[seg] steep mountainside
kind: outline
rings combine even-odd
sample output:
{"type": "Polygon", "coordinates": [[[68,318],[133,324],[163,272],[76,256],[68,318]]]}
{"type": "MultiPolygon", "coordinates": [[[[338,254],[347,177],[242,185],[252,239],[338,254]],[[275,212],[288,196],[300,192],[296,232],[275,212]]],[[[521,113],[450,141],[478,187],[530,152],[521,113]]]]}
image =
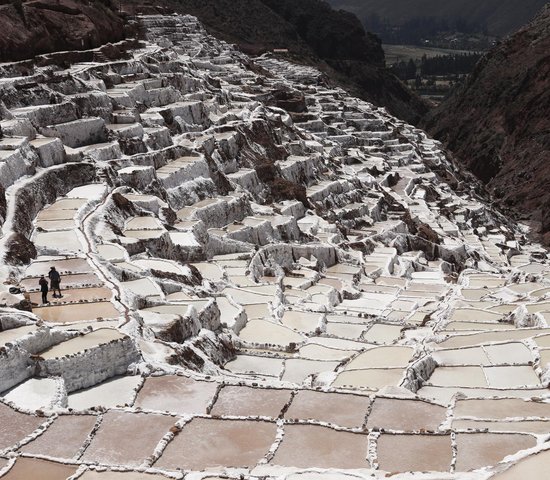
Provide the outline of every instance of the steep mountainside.
{"type": "MultiPolygon", "coordinates": [[[[355,94],[378,105],[387,107],[391,113],[414,124],[428,111],[428,105],[411,92],[392,74],[385,70],[384,54],[379,41],[374,35],[367,34],[358,19],[351,13],[334,11],[328,3],[318,0],[289,1],[255,0],[159,0],[154,2],[140,1],[122,2],[121,9],[128,13],[145,12],[151,13],[173,11],[192,14],[200,18],[212,33],[232,43],[236,43],[244,52],[255,54],[279,48],[289,49],[292,59],[320,68],[334,82],[355,94]]],[[[27,59],[39,54],[62,50],[87,49],[125,38],[125,17],[107,0],[90,3],[77,0],[0,0],[0,21],[4,34],[0,39],[0,61],[27,59]]]]}
{"type": "Polygon", "coordinates": [[[345,9],[354,13],[362,20],[373,14],[377,14],[381,19],[386,19],[394,24],[399,25],[416,18],[461,19],[472,24],[486,25],[489,33],[495,35],[507,35],[519,28],[531,19],[546,2],[546,0],[487,0],[481,1],[473,0],[334,0],[328,2],[335,8],[345,9]]]}
{"type": "Polygon", "coordinates": [[[550,241],[550,45],[550,6],[547,6],[533,22],[493,50],[480,61],[467,83],[427,118],[424,123],[429,132],[446,143],[464,164],[491,188],[496,198],[522,212],[531,219],[542,223],[542,233],[546,233],[546,242],[550,241]]]}
{"type": "Polygon", "coordinates": [[[413,123],[429,110],[427,104],[411,92],[392,74],[384,68],[384,55],[379,39],[373,35],[366,33],[359,20],[352,13],[334,11],[328,3],[318,0],[302,0],[298,2],[291,0],[174,0],[170,5],[179,11],[197,16],[211,32],[239,45],[245,52],[254,53],[285,47],[296,60],[307,63],[321,69],[330,78],[359,96],[378,105],[385,106],[395,115],[413,123]]]}
{"type": "Polygon", "coordinates": [[[0,61],[18,60],[29,58],[35,55],[55,51],[93,48],[106,43],[118,41],[124,39],[124,21],[106,3],[96,2],[91,3],[74,0],[40,0],[25,2],[18,0],[0,4],[0,26],[2,33],[0,37],[0,61]]]}

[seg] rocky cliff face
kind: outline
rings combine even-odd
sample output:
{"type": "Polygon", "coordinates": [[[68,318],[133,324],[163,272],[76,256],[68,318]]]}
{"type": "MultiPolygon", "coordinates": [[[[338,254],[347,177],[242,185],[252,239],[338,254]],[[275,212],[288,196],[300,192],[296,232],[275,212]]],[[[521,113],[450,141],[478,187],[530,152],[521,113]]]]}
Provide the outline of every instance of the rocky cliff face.
{"type": "Polygon", "coordinates": [[[434,136],[443,141],[472,172],[488,185],[495,197],[504,205],[520,212],[527,218],[536,223],[541,233],[546,235],[546,243],[550,242],[550,141],[550,91],[548,81],[550,77],[550,7],[547,6],[533,22],[501,44],[480,61],[467,83],[425,120],[424,125],[434,136]]]}
{"type": "Polygon", "coordinates": [[[10,2],[0,6],[0,25],[2,33],[0,37],[0,61],[25,59],[40,54],[62,50],[69,50],[93,48],[108,42],[120,41],[124,36],[124,23],[122,18],[113,11],[106,3],[98,2],[90,3],[73,0],[40,0],[24,2],[18,1],[10,2]]]}

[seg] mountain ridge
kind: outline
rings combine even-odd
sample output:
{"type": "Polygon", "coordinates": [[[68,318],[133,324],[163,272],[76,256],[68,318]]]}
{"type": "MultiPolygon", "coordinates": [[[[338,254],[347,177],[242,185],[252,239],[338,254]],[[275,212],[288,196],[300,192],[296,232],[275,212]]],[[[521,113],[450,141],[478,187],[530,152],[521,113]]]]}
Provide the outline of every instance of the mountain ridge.
{"type": "Polygon", "coordinates": [[[399,25],[414,18],[428,17],[443,19],[462,18],[472,23],[485,24],[489,33],[499,36],[505,36],[513,32],[531,20],[544,5],[546,0],[523,0],[519,3],[515,0],[486,0],[482,2],[475,0],[448,0],[444,2],[431,0],[328,0],[334,8],[348,10],[354,13],[363,20],[369,15],[374,13],[396,25],[399,25]]]}
{"type": "Polygon", "coordinates": [[[547,5],[534,20],[483,57],[465,84],[461,87],[446,101],[424,119],[422,125],[429,133],[444,142],[460,161],[488,186],[496,200],[506,207],[514,209],[526,220],[532,221],[543,236],[546,244],[550,242],[550,119],[550,90],[547,85],[550,74],[550,5],[547,5]]]}

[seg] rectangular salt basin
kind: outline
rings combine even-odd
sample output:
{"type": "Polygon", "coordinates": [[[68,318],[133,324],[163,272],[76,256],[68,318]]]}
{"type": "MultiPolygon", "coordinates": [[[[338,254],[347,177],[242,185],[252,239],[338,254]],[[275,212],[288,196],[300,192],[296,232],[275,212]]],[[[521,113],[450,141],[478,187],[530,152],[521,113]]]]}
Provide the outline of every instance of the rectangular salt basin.
{"type": "Polygon", "coordinates": [[[0,331],[0,346],[13,342],[22,337],[36,331],[37,329],[36,325],[25,326],[6,330],[4,331],[0,331]]]}
{"type": "Polygon", "coordinates": [[[58,258],[47,261],[33,261],[25,271],[25,277],[37,277],[41,275],[47,275],[50,270],[53,265],[60,274],[77,273],[85,273],[93,271],[90,265],[85,258],[70,258],[66,259],[62,258],[58,258]]]}
{"type": "Polygon", "coordinates": [[[205,414],[217,391],[219,385],[215,382],[196,381],[191,378],[173,375],[166,375],[164,376],[148,377],[139,392],[135,402],[135,406],[144,409],[160,411],[167,411],[182,414],[205,414]]]}
{"type": "Polygon", "coordinates": [[[116,408],[131,405],[134,399],[135,393],[142,381],[142,377],[138,375],[131,376],[129,375],[111,378],[93,387],[74,392],[68,395],[68,407],[74,410],[79,411],[89,410],[93,407],[116,408]]]}
{"type": "Polygon", "coordinates": [[[74,209],[79,209],[89,201],[85,198],[61,198],[47,209],[53,210],[74,209]]]}
{"type": "Polygon", "coordinates": [[[21,451],[26,454],[37,455],[45,455],[51,458],[72,459],[77,455],[95,426],[98,417],[91,415],[60,415],[54,422],[45,433],[41,435],[33,441],[23,447],[21,451]]]}
{"type": "Polygon", "coordinates": [[[432,400],[442,404],[449,404],[455,394],[460,393],[468,398],[485,398],[489,399],[495,397],[502,396],[505,391],[506,397],[522,399],[531,399],[531,398],[544,395],[548,393],[546,389],[508,389],[504,391],[500,389],[482,388],[450,387],[443,387],[426,385],[417,391],[417,395],[423,398],[432,400]]]}
{"type": "Polygon", "coordinates": [[[239,354],[235,359],[228,362],[224,368],[231,372],[243,374],[257,374],[279,378],[280,375],[283,369],[284,360],[279,358],[264,357],[239,354]]]}
{"type": "Polygon", "coordinates": [[[350,388],[365,388],[375,390],[388,386],[398,386],[402,381],[404,374],[404,370],[399,368],[391,368],[386,369],[380,368],[373,368],[369,369],[355,370],[344,371],[340,373],[332,384],[333,387],[350,388]]]}
{"type": "MultiPolygon", "coordinates": [[[[95,285],[93,286],[101,285],[103,282],[93,273],[84,273],[80,274],[62,275],[61,284],[61,288],[63,289],[71,287],[81,287],[95,285]]],[[[28,278],[21,281],[20,284],[26,291],[38,290],[40,287],[38,283],[40,278],[28,278]]]]}
{"type": "Polygon", "coordinates": [[[368,448],[368,436],[361,434],[339,431],[316,425],[284,425],[285,434],[282,442],[279,446],[271,463],[275,465],[302,468],[358,469],[357,468],[365,469],[369,467],[366,457],[368,448]]]}
{"type": "Polygon", "coordinates": [[[39,248],[45,248],[52,249],[58,252],[78,252],[83,251],[82,244],[74,231],[62,231],[58,232],[38,232],[33,237],[33,243],[39,248]]]}
{"type": "Polygon", "coordinates": [[[121,314],[114,306],[111,302],[97,302],[95,303],[69,304],[67,305],[57,305],[45,307],[34,308],[32,312],[45,321],[52,323],[68,323],[95,320],[99,318],[108,319],[118,318],[121,314]]]}
{"type": "Polygon", "coordinates": [[[144,278],[125,282],[120,282],[124,289],[127,289],[137,296],[141,296],[145,297],[150,296],[160,296],[161,294],[159,287],[149,278],[144,278]]]}
{"type": "Polygon", "coordinates": [[[550,421],[487,421],[465,420],[454,420],[451,427],[455,430],[487,430],[491,432],[508,432],[529,433],[541,435],[546,435],[550,434],[550,421]]]}
{"type": "Polygon", "coordinates": [[[191,422],[186,424],[181,432],[169,443],[159,460],[155,463],[155,467],[172,470],[177,468],[192,470],[217,469],[221,467],[252,468],[266,455],[275,441],[277,433],[277,426],[274,422],[235,420],[225,420],[206,418],[194,418],[191,422]]]}
{"type": "Polygon", "coordinates": [[[125,338],[126,336],[114,329],[109,329],[105,328],[96,330],[90,333],[67,340],[57,345],[40,352],[39,356],[44,359],[48,359],[59,358],[70,355],[73,355],[88,349],[94,348],[107,343],[125,338]]]}
{"type": "Polygon", "coordinates": [[[370,343],[386,344],[390,344],[394,342],[399,339],[403,327],[398,325],[380,324],[374,324],[367,332],[363,334],[363,340],[370,343]]]}
{"type": "Polygon", "coordinates": [[[116,465],[139,466],[151,455],[159,442],[175,423],[176,419],[172,417],[154,414],[131,413],[120,411],[110,411],[105,414],[103,420],[90,445],[84,453],[82,460],[86,462],[100,462],[106,464],[116,465]]]}
{"type": "MultiPolygon", "coordinates": [[[[63,298],[57,299],[49,295],[48,299],[52,303],[65,303],[102,301],[109,300],[112,296],[112,292],[110,289],[102,287],[98,287],[94,288],[64,289],[62,291],[63,298]]],[[[35,292],[30,294],[30,299],[33,304],[41,304],[41,292],[35,292]]]]}
{"type": "Polygon", "coordinates": [[[450,387],[452,386],[459,387],[484,387],[488,386],[486,377],[482,368],[478,366],[469,366],[465,367],[437,367],[434,372],[428,380],[429,384],[434,385],[450,387]]]}

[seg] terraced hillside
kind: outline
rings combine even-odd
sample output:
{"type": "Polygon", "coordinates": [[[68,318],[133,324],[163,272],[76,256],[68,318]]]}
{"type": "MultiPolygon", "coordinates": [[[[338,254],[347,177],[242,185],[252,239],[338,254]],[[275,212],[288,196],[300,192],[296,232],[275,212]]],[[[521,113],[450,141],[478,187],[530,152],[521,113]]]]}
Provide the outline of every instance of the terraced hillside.
{"type": "Polygon", "coordinates": [[[206,32],[194,16],[140,16],[146,42],[110,60],[99,50],[90,53],[94,61],[75,63],[61,55],[48,62],[1,64],[0,181],[2,198],[0,351],[0,478],[8,480],[33,478],[99,480],[222,479],[305,480],[375,478],[488,479],[545,478],[549,458],[550,266],[547,250],[527,240],[525,228],[503,217],[482,199],[474,179],[466,178],[451,164],[437,141],[381,109],[324,84],[317,70],[292,64],[267,54],[254,61],[206,32]],[[38,280],[54,266],[61,275],[62,296],[43,304],[38,280]]]}

